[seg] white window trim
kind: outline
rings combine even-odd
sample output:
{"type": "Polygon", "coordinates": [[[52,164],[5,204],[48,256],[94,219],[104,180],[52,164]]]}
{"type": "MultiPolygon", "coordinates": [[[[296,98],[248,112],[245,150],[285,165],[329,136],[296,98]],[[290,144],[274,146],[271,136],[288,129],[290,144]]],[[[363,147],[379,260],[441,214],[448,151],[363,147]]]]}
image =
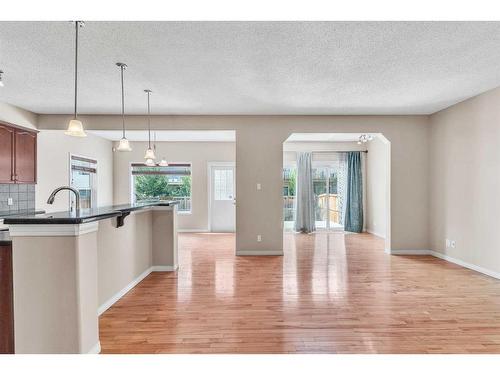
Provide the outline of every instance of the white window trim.
{"type": "MultiPolygon", "coordinates": [[[[91,208],[95,208],[99,207],[98,203],[99,179],[99,159],[95,157],[86,156],[86,155],[72,153],[68,153],[68,186],[73,187],[72,182],[72,156],[79,157],[94,160],[96,161],[96,166],[95,181],[94,185],[95,189],[95,193],[92,195],[95,195],[95,207],[91,208]]],[[[71,200],[72,198],[70,193],[69,196],[69,206],[71,210],[71,200]]]]}

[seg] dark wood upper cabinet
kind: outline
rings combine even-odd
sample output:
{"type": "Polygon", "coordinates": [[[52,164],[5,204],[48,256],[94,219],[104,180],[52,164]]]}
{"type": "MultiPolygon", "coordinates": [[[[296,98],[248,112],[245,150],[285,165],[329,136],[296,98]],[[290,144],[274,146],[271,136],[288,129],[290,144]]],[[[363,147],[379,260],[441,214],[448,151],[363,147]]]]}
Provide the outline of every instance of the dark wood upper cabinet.
{"type": "Polygon", "coordinates": [[[36,134],[31,132],[23,131],[15,131],[15,153],[14,162],[15,180],[19,183],[36,183],[36,134]]]}
{"type": "Polygon", "coordinates": [[[13,158],[14,152],[14,129],[10,127],[4,125],[0,123],[0,183],[12,183],[14,179],[14,162],[13,158]]]}
{"type": "Polygon", "coordinates": [[[32,131],[25,130],[9,124],[0,123],[0,183],[36,183],[36,167],[37,145],[37,133],[32,131]]]}

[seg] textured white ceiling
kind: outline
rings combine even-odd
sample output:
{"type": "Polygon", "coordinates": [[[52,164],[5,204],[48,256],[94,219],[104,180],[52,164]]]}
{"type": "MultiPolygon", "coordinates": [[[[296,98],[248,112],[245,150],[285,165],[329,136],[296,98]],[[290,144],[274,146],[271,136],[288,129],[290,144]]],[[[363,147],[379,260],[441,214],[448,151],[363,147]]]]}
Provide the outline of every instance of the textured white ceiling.
{"type": "MultiPolygon", "coordinates": [[[[181,142],[235,142],[235,131],[162,131],[153,131],[151,137],[152,140],[160,141],[181,142]]],[[[108,130],[89,130],[88,132],[106,139],[114,141],[119,141],[122,137],[122,131],[108,130]]],[[[148,131],[131,130],[127,130],[126,135],[130,141],[148,141],[148,131]]]]}
{"type": "MultiPolygon", "coordinates": [[[[155,114],[425,114],[434,112],[464,99],[500,85],[500,22],[88,22],[80,34],[80,112],[88,114],[111,114],[120,112],[119,69],[114,65],[118,60],[130,65],[125,74],[126,112],[136,114],[145,113],[146,99],[142,89],[153,89],[152,106],[155,114]]],[[[0,100],[40,113],[71,113],[73,100],[73,70],[74,28],[69,22],[0,22],[0,69],[4,71],[5,87],[0,88],[0,100]]]]}

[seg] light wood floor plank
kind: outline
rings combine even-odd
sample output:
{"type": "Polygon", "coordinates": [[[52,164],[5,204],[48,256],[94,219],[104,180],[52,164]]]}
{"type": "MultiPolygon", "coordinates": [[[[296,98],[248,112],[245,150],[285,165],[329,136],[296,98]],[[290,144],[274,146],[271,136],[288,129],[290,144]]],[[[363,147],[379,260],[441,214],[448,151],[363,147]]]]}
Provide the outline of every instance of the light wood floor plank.
{"type": "Polygon", "coordinates": [[[500,281],[430,256],[389,256],[383,252],[383,241],[372,235],[344,235],[340,233],[305,235],[285,234],[285,255],[281,257],[234,257],[234,234],[192,234],[179,234],[180,268],[176,273],[152,273],[100,317],[100,338],[103,353],[500,353],[500,281]]]}

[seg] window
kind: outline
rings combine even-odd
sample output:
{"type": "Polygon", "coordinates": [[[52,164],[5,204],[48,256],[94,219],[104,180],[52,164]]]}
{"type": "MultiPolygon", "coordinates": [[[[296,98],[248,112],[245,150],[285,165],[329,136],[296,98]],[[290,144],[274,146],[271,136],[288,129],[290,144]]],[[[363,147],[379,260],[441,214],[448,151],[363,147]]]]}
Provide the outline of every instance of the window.
{"type": "Polygon", "coordinates": [[[294,220],[295,213],[294,206],[295,206],[296,168],[295,166],[287,166],[283,168],[283,190],[284,212],[283,214],[284,218],[285,224],[290,230],[294,220]]]}
{"type": "Polygon", "coordinates": [[[169,163],[167,167],[157,166],[147,166],[138,163],[132,165],[132,199],[133,203],[148,202],[162,200],[174,200],[179,201],[178,208],[179,212],[191,212],[191,164],[185,163],[169,163]]]}
{"type": "MultiPolygon", "coordinates": [[[[92,208],[97,206],[97,160],[85,157],[74,155],[70,155],[70,167],[71,171],[70,178],[70,186],[78,190],[80,194],[80,205],[82,209],[87,208],[92,208]]],[[[70,207],[75,207],[75,198],[73,194],[70,194],[70,207]]]]}

